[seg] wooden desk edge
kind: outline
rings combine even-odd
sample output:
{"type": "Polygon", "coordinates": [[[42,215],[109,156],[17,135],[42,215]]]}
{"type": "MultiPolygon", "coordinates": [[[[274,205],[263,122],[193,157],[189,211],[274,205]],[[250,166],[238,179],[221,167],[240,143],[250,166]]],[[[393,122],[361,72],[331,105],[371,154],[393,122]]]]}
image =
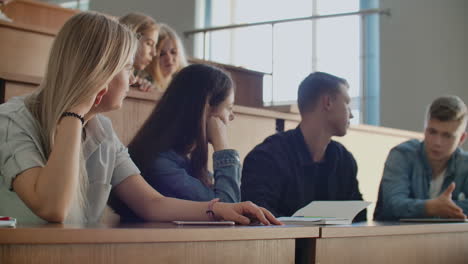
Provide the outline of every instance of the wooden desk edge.
{"type": "Polygon", "coordinates": [[[20,30],[25,32],[29,32],[37,34],[45,35],[55,37],[57,33],[55,30],[52,30],[48,28],[26,24],[18,22],[11,22],[0,20],[0,27],[10,28],[13,29],[20,30]]]}
{"type": "Polygon", "coordinates": [[[116,243],[137,243],[160,242],[186,242],[209,241],[267,240],[305,238],[315,238],[319,237],[319,227],[306,227],[302,226],[296,227],[243,227],[221,228],[212,227],[202,228],[187,228],[174,226],[174,228],[65,228],[0,228],[0,244],[63,244],[116,243]]]}
{"type": "Polygon", "coordinates": [[[468,224],[462,223],[445,223],[443,224],[440,223],[436,224],[412,224],[390,225],[362,226],[322,226],[320,232],[321,233],[320,238],[334,238],[353,237],[376,236],[403,235],[438,233],[467,232],[468,232],[468,224]]]}
{"type": "Polygon", "coordinates": [[[0,79],[8,82],[21,83],[36,85],[39,85],[42,80],[42,77],[38,76],[29,75],[21,74],[6,72],[0,72],[0,79]]]}

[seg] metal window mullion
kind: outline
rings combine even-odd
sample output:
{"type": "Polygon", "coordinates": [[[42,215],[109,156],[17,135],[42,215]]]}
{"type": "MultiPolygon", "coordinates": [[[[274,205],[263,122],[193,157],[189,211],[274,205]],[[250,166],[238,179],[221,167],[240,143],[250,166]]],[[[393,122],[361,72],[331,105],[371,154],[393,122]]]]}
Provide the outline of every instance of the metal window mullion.
{"type": "Polygon", "coordinates": [[[381,14],[390,15],[389,9],[380,9],[374,8],[376,9],[368,9],[356,12],[340,13],[333,14],[312,16],[287,19],[266,21],[260,22],[251,23],[233,24],[225,26],[214,27],[210,27],[206,28],[187,31],[184,32],[184,35],[187,36],[206,31],[208,32],[213,31],[223,30],[236,28],[249,27],[263,25],[268,25],[273,23],[276,24],[292,22],[310,20],[322,19],[340,17],[358,15],[363,15],[377,14],[375,13],[381,14]]]}
{"type": "Polygon", "coordinates": [[[367,92],[366,93],[368,84],[366,79],[367,73],[366,63],[367,57],[366,33],[366,18],[363,16],[361,16],[361,23],[360,50],[361,55],[360,62],[360,78],[361,76],[360,84],[362,89],[359,94],[360,100],[360,104],[358,109],[360,110],[359,114],[360,118],[360,123],[366,123],[367,121],[365,117],[365,114],[367,110],[366,96],[367,92]]]}
{"type": "MultiPolygon", "coordinates": [[[[312,56],[311,61],[312,59],[312,65],[311,72],[313,72],[317,71],[317,63],[318,59],[317,48],[317,24],[316,20],[311,20],[311,30],[312,30],[311,34],[312,42],[311,40],[312,48],[312,56]]],[[[317,0],[313,0],[312,3],[312,16],[315,16],[317,13],[317,0]]]]}
{"type": "Polygon", "coordinates": [[[274,29],[275,24],[273,22],[271,25],[272,47],[272,51],[271,66],[271,105],[273,105],[275,100],[274,98],[275,90],[274,80],[275,76],[274,70],[275,62],[274,64],[275,58],[275,44],[274,46],[275,40],[275,31],[274,33],[275,27],[274,29]]]}
{"type": "MultiPolygon", "coordinates": [[[[236,56],[235,57],[236,54],[234,42],[236,38],[236,33],[234,29],[232,30],[230,30],[229,39],[230,37],[229,57],[229,61],[234,65],[237,63],[233,60],[235,60],[236,56]]],[[[232,24],[235,20],[236,1],[234,0],[230,0],[230,21],[232,24]]]]}

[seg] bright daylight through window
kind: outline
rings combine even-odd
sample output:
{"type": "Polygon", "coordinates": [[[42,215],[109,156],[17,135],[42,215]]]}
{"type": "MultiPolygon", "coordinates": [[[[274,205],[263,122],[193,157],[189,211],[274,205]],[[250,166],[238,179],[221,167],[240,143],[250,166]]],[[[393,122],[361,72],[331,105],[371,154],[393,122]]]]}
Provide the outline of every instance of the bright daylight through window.
{"type": "MultiPolygon", "coordinates": [[[[358,15],[346,16],[300,21],[216,31],[207,33],[207,38],[205,59],[267,73],[264,78],[263,99],[265,105],[272,105],[290,104],[296,102],[298,85],[311,71],[324,71],[347,79],[350,85],[351,107],[355,117],[352,123],[360,123],[361,111],[362,81],[362,38],[361,29],[362,17],[358,15]]],[[[206,27],[223,26],[233,24],[251,23],[275,20],[353,12],[359,11],[359,0],[294,0],[290,1],[264,0],[210,0],[206,27]]]]}

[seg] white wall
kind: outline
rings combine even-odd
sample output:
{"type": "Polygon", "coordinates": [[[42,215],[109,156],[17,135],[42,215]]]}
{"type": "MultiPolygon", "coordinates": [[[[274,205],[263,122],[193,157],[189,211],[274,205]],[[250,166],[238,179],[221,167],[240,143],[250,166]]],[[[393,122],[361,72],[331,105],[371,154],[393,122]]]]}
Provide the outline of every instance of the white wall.
{"type": "Polygon", "coordinates": [[[185,39],[182,32],[189,30],[194,29],[196,24],[195,12],[196,0],[133,0],[129,1],[125,0],[115,0],[111,1],[107,0],[90,0],[90,10],[100,11],[101,12],[116,16],[121,16],[131,12],[140,12],[148,15],[154,18],[158,22],[166,23],[176,30],[184,43],[187,53],[192,55],[193,45],[192,38],[185,39]]]}
{"type": "Polygon", "coordinates": [[[423,117],[426,106],[436,97],[446,94],[454,94],[459,96],[468,104],[468,84],[466,80],[468,76],[468,0],[380,0],[381,8],[391,8],[391,17],[381,16],[380,22],[381,50],[381,126],[417,131],[421,131],[423,127],[423,117]]]}

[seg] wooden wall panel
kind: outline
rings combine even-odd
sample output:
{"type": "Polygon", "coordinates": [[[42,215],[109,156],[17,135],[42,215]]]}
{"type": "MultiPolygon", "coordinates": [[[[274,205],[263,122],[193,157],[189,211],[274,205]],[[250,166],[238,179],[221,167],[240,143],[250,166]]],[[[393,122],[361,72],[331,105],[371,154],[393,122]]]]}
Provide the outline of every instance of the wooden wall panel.
{"type": "MultiPolygon", "coordinates": [[[[235,110],[235,119],[229,124],[228,131],[229,146],[239,152],[241,162],[243,162],[246,155],[258,144],[262,142],[267,137],[275,133],[275,119],[270,117],[251,115],[235,110]]],[[[209,168],[212,168],[212,160],[210,157],[209,162],[209,168]]]]}
{"type": "Polygon", "coordinates": [[[251,71],[233,68],[234,67],[225,67],[230,73],[233,80],[236,85],[235,102],[241,105],[252,107],[263,108],[263,74],[251,71]]]}
{"type": "Polygon", "coordinates": [[[18,23],[23,24],[46,28],[54,32],[58,32],[63,25],[70,17],[79,12],[79,10],[65,8],[55,5],[37,1],[27,0],[17,0],[10,2],[1,9],[8,17],[12,19],[14,23],[18,23]]]}
{"type": "Polygon", "coordinates": [[[264,73],[246,69],[245,68],[208,61],[193,58],[188,61],[191,63],[201,63],[213,65],[221,68],[229,72],[235,84],[236,88],[235,99],[235,104],[250,107],[263,108],[263,81],[264,73]]]}
{"type": "Polygon", "coordinates": [[[0,72],[15,74],[25,74],[34,76],[43,77],[44,75],[48,60],[49,52],[53,42],[54,36],[41,32],[30,31],[23,28],[13,27],[4,22],[0,22],[0,58],[2,58],[2,63],[0,63],[0,72]]]}
{"type": "Polygon", "coordinates": [[[33,92],[36,89],[37,85],[20,83],[8,82],[7,81],[5,88],[5,101],[8,101],[11,97],[23,95],[33,92]]]}
{"type": "Polygon", "coordinates": [[[108,117],[112,120],[113,127],[116,133],[124,145],[127,145],[134,136],[139,129],[155,107],[155,102],[153,101],[144,100],[127,97],[124,101],[122,108],[118,110],[112,111],[103,114],[108,117]]]}

